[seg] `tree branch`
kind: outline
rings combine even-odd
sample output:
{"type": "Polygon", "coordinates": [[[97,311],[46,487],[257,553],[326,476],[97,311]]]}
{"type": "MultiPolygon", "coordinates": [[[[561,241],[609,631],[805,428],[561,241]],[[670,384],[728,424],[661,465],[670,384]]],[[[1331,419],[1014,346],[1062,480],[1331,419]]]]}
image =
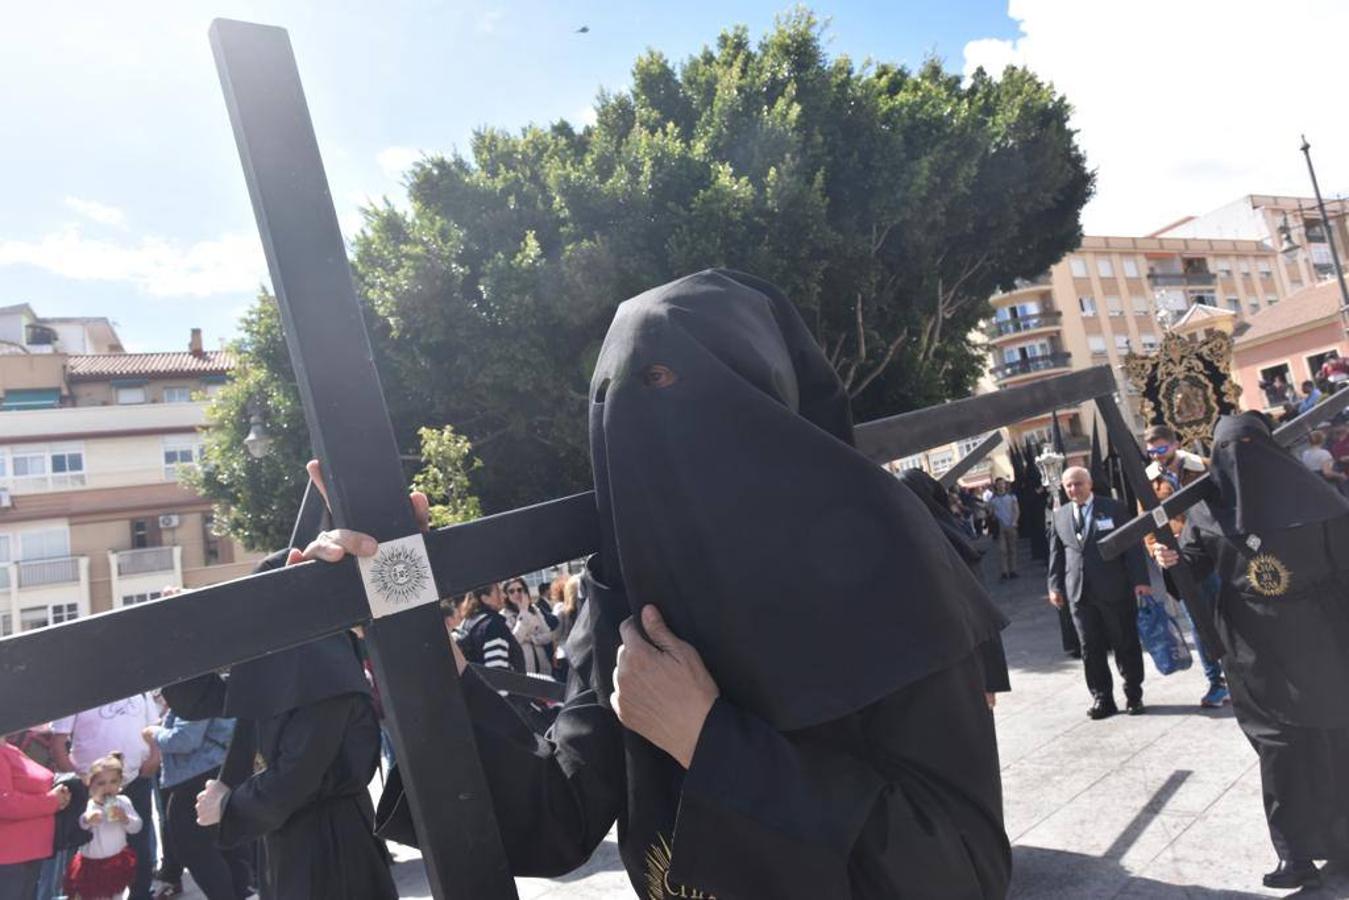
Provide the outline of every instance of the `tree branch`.
{"type": "Polygon", "coordinates": [[[888,347],[882,359],[865,377],[855,388],[848,388],[849,399],[857,396],[889,366],[899,348],[906,340],[908,336],[908,330],[906,326],[888,347]]]}

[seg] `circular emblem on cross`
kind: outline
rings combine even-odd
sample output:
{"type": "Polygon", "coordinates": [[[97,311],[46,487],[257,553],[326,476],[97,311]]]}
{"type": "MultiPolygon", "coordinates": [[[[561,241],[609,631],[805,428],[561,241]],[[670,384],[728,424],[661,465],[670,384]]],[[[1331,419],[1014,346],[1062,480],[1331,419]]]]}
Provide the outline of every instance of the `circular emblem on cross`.
{"type": "Polygon", "coordinates": [[[375,589],[387,600],[396,603],[406,602],[418,596],[429,581],[430,574],[421,558],[408,547],[388,546],[380,551],[371,568],[371,580],[375,589]]]}

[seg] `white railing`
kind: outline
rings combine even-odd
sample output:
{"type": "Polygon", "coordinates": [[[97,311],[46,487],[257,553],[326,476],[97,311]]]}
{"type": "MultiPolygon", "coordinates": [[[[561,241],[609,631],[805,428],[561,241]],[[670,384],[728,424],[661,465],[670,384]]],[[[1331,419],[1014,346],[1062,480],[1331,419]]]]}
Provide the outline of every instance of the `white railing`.
{"type": "Polygon", "coordinates": [[[173,571],[175,567],[174,560],[174,547],[169,546],[137,549],[119,552],[115,555],[118,576],[126,576],[157,572],[173,571]]]}
{"type": "Polygon", "coordinates": [[[49,585],[80,582],[80,557],[68,557],[30,561],[20,561],[17,566],[18,570],[18,584],[20,589],[49,585]]]}

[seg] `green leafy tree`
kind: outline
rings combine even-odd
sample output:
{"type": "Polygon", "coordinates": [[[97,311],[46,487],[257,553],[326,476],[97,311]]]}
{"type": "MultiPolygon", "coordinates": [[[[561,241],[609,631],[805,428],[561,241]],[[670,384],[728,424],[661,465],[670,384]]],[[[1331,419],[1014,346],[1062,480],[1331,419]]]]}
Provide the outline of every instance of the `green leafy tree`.
{"type": "MultiPolygon", "coordinates": [[[[281,327],[279,309],[273,296],[262,290],[240,324],[242,335],[232,348],[236,362],[231,380],[217,393],[206,411],[212,427],[206,430],[200,467],[183,467],[180,476],[185,484],[214,502],[216,529],[242,541],[250,550],[271,551],[287,546],[307,481],[304,466],[313,451],[281,327]],[[267,454],[255,460],[244,446],[255,413],[261,419],[271,439],[267,454]]],[[[423,467],[412,479],[411,485],[429,495],[433,525],[439,526],[477,518],[482,511],[469,486],[469,473],[481,464],[472,455],[472,445],[449,426],[438,428],[422,427],[418,433],[423,467]]]]}
{"type": "MultiPolygon", "coordinates": [[[[469,473],[472,490],[489,513],[588,487],[587,404],[589,374],[616,304],[654,285],[712,265],[738,268],[775,281],[794,300],[847,387],[859,421],[968,394],[984,362],[968,336],[987,310],[989,294],[1042,272],[1081,241],[1079,215],[1094,182],[1074,137],[1068,102],[1027,70],[1013,67],[994,77],[980,71],[965,81],[933,60],[916,69],[825,54],[821,27],[808,11],[798,9],[755,43],[743,27],[724,31],[712,46],[677,64],[653,50],[635,60],[629,87],[597,96],[594,124],[579,128],[565,121],[510,132],[490,127],[475,134],[467,155],[427,156],[408,171],[406,208],[387,203],[365,210],[365,226],[354,242],[353,268],[400,446],[418,447],[420,428],[450,423],[483,464],[469,473]]],[[[239,499],[246,505],[281,496],[270,483],[239,499]]]]}
{"type": "Polygon", "coordinates": [[[452,422],[484,461],[473,482],[489,511],[533,501],[587,486],[586,395],[595,354],[617,302],[661,282],[710,266],[738,267],[775,281],[797,303],[850,393],[859,420],[933,403],[969,392],[983,363],[968,337],[995,291],[1042,272],[1081,241],[1079,213],[1094,182],[1069,125],[1070,105],[1029,71],[1010,67],[996,79],[979,70],[966,82],[931,60],[915,71],[825,55],[821,28],[808,11],[787,15],[755,46],[744,28],[728,30],[710,47],[677,66],[653,50],[635,61],[630,88],[598,96],[595,124],[579,130],[565,121],[512,133],[490,128],[475,134],[470,155],[430,156],[410,169],[406,213],[388,204],[367,210],[366,228],[355,241],[355,274],[380,330],[382,372],[398,398],[395,419],[408,440],[423,421],[452,422]]]}
{"type": "Polygon", "coordinates": [[[472,520],[481,516],[481,505],[471,489],[469,473],[480,466],[481,462],[471,457],[472,448],[467,439],[455,433],[453,426],[445,426],[440,429],[422,427],[418,432],[421,442],[421,459],[425,465],[413,478],[412,487],[426,494],[430,502],[430,524],[439,527],[472,520]]]}

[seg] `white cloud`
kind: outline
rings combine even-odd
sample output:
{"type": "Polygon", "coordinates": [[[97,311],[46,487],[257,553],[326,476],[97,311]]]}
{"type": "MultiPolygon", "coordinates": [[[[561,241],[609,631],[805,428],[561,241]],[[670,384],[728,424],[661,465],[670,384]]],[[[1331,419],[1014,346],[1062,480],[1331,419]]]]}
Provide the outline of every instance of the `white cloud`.
{"type": "Polygon", "coordinates": [[[401,182],[409,168],[423,156],[423,152],[416,148],[395,145],[384,148],[376,156],[376,160],[386,177],[401,182]]]}
{"type": "Polygon", "coordinates": [[[66,195],[64,199],[64,204],[84,217],[96,223],[124,228],[126,224],[126,218],[124,212],[120,209],[97,202],[66,195]]]}
{"type": "Polygon", "coordinates": [[[74,280],[129,282],[151,296],[205,296],[255,290],[266,278],[266,267],[256,233],[227,234],[218,239],[187,244],[156,236],[144,237],[135,242],[120,242],[89,238],[74,225],[32,241],[0,239],[0,267],[11,265],[31,265],[74,280]]]}
{"type": "Polygon", "coordinates": [[[1337,52],[1325,52],[1336,36],[1349,31],[1349,5],[1338,0],[1135,0],[1111,3],[1070,0],[1009,0],[1009,16],[1020,24],[1021,36],[1015,40],[979,39],[965,46],[965,73],[980,65],[995,73],[1009,63],[1023,63],[1051,82],[1075,106],[1074,123],[1090,165],[1098,170],[1097,194],[1084,213],[1086,231],[1096,234],[1144,234],[1188,214],[1204,213],[1249,193],[1311,194],[1299,145],[1301,132],[1307,132],[1322,185],[1331,191],[1349,182],[1349,124],[1334,100],[1342,74],[1337,52]]]}

